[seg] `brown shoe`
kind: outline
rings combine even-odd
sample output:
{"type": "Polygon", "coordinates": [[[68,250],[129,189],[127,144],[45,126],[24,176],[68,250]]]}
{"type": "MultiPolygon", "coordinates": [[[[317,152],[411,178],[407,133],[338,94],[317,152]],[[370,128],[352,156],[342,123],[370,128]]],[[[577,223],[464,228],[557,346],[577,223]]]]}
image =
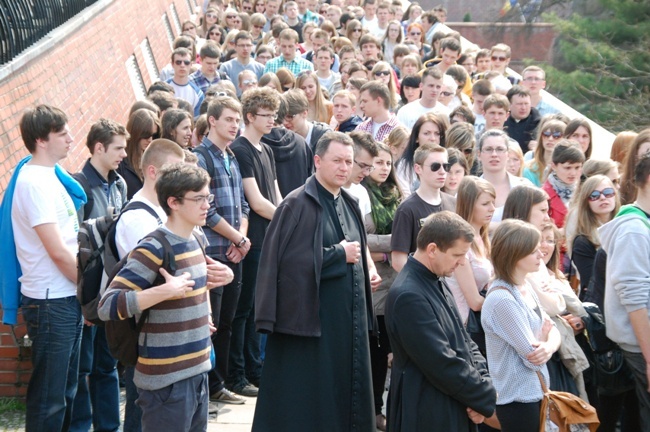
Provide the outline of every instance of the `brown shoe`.
{"type": "Polygon", "coordinates": [[[384,415],[380,414],[378,415],[376,415],[376,428],[381,431],[386,431],[387,427],[386,423],[386,419],[384,415]]]}

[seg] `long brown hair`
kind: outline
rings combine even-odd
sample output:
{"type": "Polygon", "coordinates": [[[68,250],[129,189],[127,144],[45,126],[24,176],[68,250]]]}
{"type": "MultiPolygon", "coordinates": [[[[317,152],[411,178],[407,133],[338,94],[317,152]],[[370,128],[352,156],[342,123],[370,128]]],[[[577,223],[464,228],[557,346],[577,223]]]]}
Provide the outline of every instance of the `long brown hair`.
{"type": "Polygon", "coordinates": [[[126,128],[130,136],[128,140],[126,149],[127,157],[133,169],[141,180],[143,177],[141,165],[141,160],[143,151],[140,147],[140,140],[151,135],[151,132],[154,126],[156,127],[159,135],[161,130],[160,122],[155,113],[144,107],[133,112],[129,118],[126,128]]]}
{"type": "Polygon", "coordinates": [[[543,145],[543,132],[547,131],[565,133],[566,124],[558,120],[550,120],[543,123],[539,129],[537,135],[537,146],[534,152],[533,160],[529,163],[528,168],[537,176],[541,183],[545,182],[544,174],[546,167],[551,161],[545,159],[545,149],[543,145]]]}
{"type": "Polygon", "coordinates": [[[623,172],[621,178],[622,181],[620,190],[622,203],[627,204],[633,202],[636,198],[636,187],[634,183],[634,169],[638,159],[638,152],[640,147],[644,144],[650,141],[650,127],[640,132],[634,140],[628,152],[623,164],[623,172]]]}
{"type": "MultiPolygon", "coordinates": [[[[479,198],[482,193],[486,193],[496,199],[496,192],[494,186],[486,180],[472,176],[465,176],[462,180],[459,186],[457,196],[456,213],[471,224],[473,215],[474,209],[479,198]]],[[[480,251],[477,244],[476,239],[471,243],[472,250],[479,255],[485,254],[485,258],[490,258],[490,243],[488,234],[489,222],[480,227],[479,234],[484,244],[484,251],[480,251]]]]}

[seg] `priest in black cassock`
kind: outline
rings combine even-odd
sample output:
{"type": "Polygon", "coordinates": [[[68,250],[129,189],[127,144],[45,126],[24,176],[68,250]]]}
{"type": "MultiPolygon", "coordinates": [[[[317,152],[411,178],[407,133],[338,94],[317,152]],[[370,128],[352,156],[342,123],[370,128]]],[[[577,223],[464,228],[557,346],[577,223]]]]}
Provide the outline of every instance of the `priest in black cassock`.
{"type": "Polygon", "coordinates": [[[367,251],[363,219],[356,199],[340,188],[349,180],[354,159],[352,139],[340,132],[328,132],[316,144],[314,160],[316,172],[302,187],[290,193],[277,209],[265,237],[257,281],[255,310],[257,331],[268,333],[265,358],[252,431],[317,432],[376,432],[369,349],[369,332],[374,330],[371,290],[381,282],[367,251]]]}
{"type": "Polygon", "coordinates": [[[465,330],[452,295],[442,278],[451,275],[458,266],[466,263],[466,256],[474,236],[474,229],[456,213],[444,211],[430,216],[425,220],[417,238],[417,250],[408,260],[389,290],[385,311],[386,326],[393,354],[387,418],[388,431],[397,432],[454,431],[459,432],[477,431],[477,425],[493,414],[496,404],[496,391],[488,374],[485,360],[465,330]]]}

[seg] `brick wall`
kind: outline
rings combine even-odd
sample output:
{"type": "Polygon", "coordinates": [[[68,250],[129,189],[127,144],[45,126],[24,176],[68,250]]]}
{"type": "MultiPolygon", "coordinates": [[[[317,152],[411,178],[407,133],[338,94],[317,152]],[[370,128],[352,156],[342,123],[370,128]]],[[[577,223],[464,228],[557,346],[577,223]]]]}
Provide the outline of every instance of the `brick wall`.
{"type": "MultiPolygon", "coordinates": [[[[28,154],[20,138],[19,120],[24,108],[43,103],[59,106],[69,117],[69,125],[75,140],[70,155],[62,164],[67,170],[76,171],[89,155],[85,147],[85,137],[92,123],[103,116],[126,124],[129,107],[137,99],[124,63],[134,54],[146,87],[152,83],[140,45],[144,39],[148,38],[158,70],[168,63],[171,50],[162,16],[167,13],[175,37],[177,33],[171,8],[173,4],[181,22],[190,16],[189,6],[195,7],[195,0],[115,0],[91,18],[73,33],[59,38],[55,46],[14,71],[0,83],[0,196],[4,192],[16,163],[28,154]]],[[[28,349],[18,349],[8,327],[0,325],[0,396],[25,396],[30,369],[28,349]]],[[[25,334],[24,326],[18,326],[19,337],[25,334]]]]}

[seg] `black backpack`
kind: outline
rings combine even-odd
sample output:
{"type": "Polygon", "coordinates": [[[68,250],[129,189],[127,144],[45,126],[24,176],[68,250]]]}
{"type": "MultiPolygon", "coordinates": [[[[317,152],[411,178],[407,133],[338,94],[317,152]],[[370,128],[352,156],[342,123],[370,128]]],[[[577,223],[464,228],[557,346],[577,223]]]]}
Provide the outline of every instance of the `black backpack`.
{"type": "MultiPolygon", "coordinates": [[[[146,309],[141,315],[138,321],[133,317],[122,320],[111,320],[105,322],[105,329],[108,346],[112,356],[126,366],[135,366],[139,357],[138,342],[139,335],[143,326],[149,315],[149,309],[146,309]]],[[[163,259],[161,265],[169,274],[174,275],[176,271],[176,263],[174,253],[171,245],[167,239],[164,231],[157,229],[144,238],[153,238],[160,242],[163,247],[163,259]]],[[[114,266],[108,279],[107,287],[119,272],[126,264],[129,255],[124,257],[114,266]]],[[[151,286],[157,286],[165,283],[164,277],[159,274],[151,286]]],[[[145,334],[142,356],[147,358],[147,343],[145,334]]]]}
{"type": "MultiPolygon", "coordinates": [[[[123,214],[130,210],[145,209],[161,223],[159,216],[151,207],[142,202],[132,202],[125,206],[117,219],[113,216],[105,216],[81,222],[77,238],[79,247],[77,257],[77,298],[81,306],[83,315],[86,320],[97,325],[105,325],[98,317],[97,310],[102,294],[107,286],[107,278],[119,260],[115,240],[115,232],[117,223],[123,214]]],[[[86,204],[86,208],[92,201],[91,200],[86,204]]]]}
{"type": "Polygon", "coordinates": [[[200,145],[192,149],[192,152],[200,154],[204,158],[206,165],[206,170],[211,178],[213,178],[215,174],[214,171],[215,169],[213,160],[209,150],[205,147],[200,145]]]}

